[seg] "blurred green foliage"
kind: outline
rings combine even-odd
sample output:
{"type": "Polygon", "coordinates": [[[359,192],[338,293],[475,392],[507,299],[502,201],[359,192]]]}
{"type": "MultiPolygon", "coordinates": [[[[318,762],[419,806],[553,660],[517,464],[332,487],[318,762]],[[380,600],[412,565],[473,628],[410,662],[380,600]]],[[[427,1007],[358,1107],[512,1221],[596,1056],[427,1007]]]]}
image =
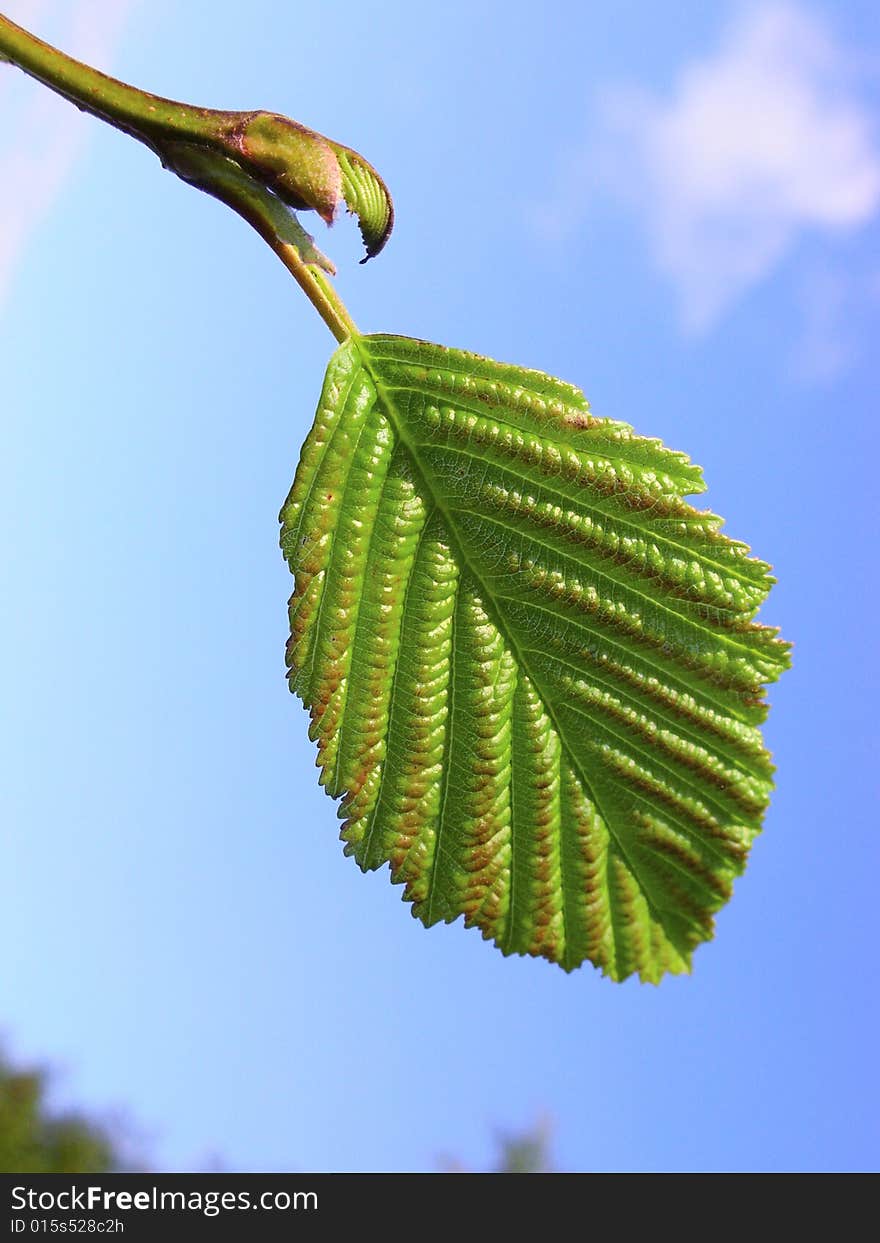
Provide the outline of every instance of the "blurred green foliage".
{"type": "Polygon", "coordinates": [[[499,1159],[494,1171],[500,1173],[553,1173],[549,1147],[549,1135],[545,1126],[539,1124],[534,1129],[517,1134],[502,1136],[499,1143],[499,1159]]]}
{"type": "Polygon", "coordinates": [[[556,1172],[551,1151],[552,1128],[548,1120],[540,1120],[531,1127],[520,1131],[495,1133],[495,1158],[483,1169],[472,1169],[453,1157],[443,1157],[438,1164],[442,1173],[477,1173],[530,1174],[556,1172]]]}
{"type": "MultiPolygon", "coordinates": [[[[0,1052],[0,1173],[111,1173],[131,1169],[109,1127],[77,1111],[56,1112],[47,1103],[49,1073],[42,1067],[19,1068],[14,1066],[0,1052]]],[[[539,1122],[531,1130],[497,1136],[497,1156],[490,1171],[501,1173],[552,1173],[549,1127],[539,1122]]],[[[454,1160],[442,1163],[447,1172],[464,1172],[465,1167],[454,1160]]]]}
{"type": "Polygon", "coordinates": [[[48,1076],[42,1068],[15,1068],[0,1054],[0,1171],[7,1173],[103,1173],[121,1170],[121,1160],[108,1128],[80,1114],[73,1112],[55,1113],[46,1103],[48,1076]]]}

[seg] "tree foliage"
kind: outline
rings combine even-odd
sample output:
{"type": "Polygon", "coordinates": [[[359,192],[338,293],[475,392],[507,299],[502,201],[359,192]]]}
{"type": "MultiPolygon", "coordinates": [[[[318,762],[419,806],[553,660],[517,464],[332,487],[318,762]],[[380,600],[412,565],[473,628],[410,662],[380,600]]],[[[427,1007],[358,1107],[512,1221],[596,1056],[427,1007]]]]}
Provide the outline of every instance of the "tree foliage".
{"type": "Polygon", "coordinates": [[[47,1074],[40,1068],[15,1068],[0,1056],[0,1171],[7,1173],[99,1173],[119,1171],[122,1163],[109,1129],[77,1112],[54,1112],[47,1103],[47,1074]]]}

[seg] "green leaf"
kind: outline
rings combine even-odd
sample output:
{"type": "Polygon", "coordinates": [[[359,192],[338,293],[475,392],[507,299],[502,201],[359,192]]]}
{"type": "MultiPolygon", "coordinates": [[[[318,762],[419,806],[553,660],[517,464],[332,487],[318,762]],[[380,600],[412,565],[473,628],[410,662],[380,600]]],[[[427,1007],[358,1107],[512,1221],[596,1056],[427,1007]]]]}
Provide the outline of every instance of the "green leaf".
{"type": "Polygon", "coordinates": [[[223,136],[224,148],[284,202],[297,210],[314,209],[328,224],[332,223],[341,203],[357,218],[366,253],[363,263],[378,254],[388,240],[394,224],[393,202],[385,183],[370,163],[357,152],[279,114],[260,112],[226,114],[228,133],[223,136]]]}
{"type": "Polygon", "coordinates": [[[348,211],[357,217],[366,252],[363,263],[376,256],[384,247],[392,231],[394,223],[394,211],[391,196],[384,182],[375,169],[356,151],[328,139],[327,144],[336,156],[340,172],[342,194],[348,211]]]}
{"type": "Polygon", "coordinates": [[[366,871],[386,864],[425,925],[463,916],[506,953],[541,955],[570,970],[588,959],[617,980],[636,972],[648,981],[688,969],[693,948],[706,939],[757,834],[772,786],[772,767],[757,728],[766,713],[762,689],[788,665],[788,646],[753,619],[772,582],[767,566],[720,532],[721,520],[683,500],[704,487],[700,471],[689,460],[617,422],[593,417],[580,390],[541,374],[397,336],[349,339],[335,354],[282,518],[282,549],[295,577],[288,656],[290,685],[310,709],[323,784],[341,803],[345,848],[366,871]]]}

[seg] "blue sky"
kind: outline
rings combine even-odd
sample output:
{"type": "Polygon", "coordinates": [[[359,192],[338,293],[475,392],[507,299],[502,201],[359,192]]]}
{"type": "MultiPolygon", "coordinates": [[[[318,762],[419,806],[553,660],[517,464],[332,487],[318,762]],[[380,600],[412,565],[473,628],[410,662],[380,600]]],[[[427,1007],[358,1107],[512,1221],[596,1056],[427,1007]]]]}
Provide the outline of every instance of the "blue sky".
{"type": "Polygon", "coordinates": [[[795,642],[795,667],[772,692],[767,736],[778,765],[778,788],[748,871],[690,975],[654,988],[502,957],[461,925],[423,930],[381,873],[365,876],[341,854],[333,805],[318,789],[305,716],[282,677],[289,577],[277,547],[277,523],[333,341],[266,246],[227,210],[163,174],[151,153],[64,105],[8,68],[0,76],[0,110],[14,118],[0,140],[0,314],[4,404],[0,639],[7,711],[0,718],[0,806],[7,856],[0,873],[1,1025],[12,1053],[57,1067],[56,1099],[127,1116],[158,1168],[420,1170],[451,1154],[474,1167],[488,1162],[495,1133],[550,1118],[557,1164],[568,1170],[877,1168],[876,1007],[877,642],[875,426],[880,314],[880,21],[875,4],[559,3],[296,5],[250,0],[246,26],[232,3],[6,1],[3,12],[138,85],[199,104],[280,110],[361,150],[384,174],[395,196],[399,224],[383,256],[359,268],[356,229],[305,221],[340,267],[339,288],[363,330],[402,332],[541,368],[581,385],[595,408],[687,452],[705,468],[711,505],[780,578],[763,615],[795,642]]]}

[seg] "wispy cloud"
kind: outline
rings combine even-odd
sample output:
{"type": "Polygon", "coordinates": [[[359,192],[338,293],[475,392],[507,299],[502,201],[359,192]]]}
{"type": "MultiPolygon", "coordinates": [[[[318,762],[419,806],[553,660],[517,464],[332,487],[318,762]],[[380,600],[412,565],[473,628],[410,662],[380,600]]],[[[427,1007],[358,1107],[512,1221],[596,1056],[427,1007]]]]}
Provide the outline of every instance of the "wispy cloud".
{"type": "Polygon", "coordinates": [[[854,269],[826,263],[807,265],[797,278],[796,301],[801,317],[799,336],[791,357],[794,377],[809,383],[831,383],[849,368],[863,352],[870,333],[875,330],[876,315],[880,302],[880,266],[854,269]]]}
{"type": "MultiPolygon", "coordinates": [[[[0,303],[2,307],[17,260],[46,217],[80,155],[93,122],[9,65],[0,64],[0,107],[5,121],[0,132],[0,303]]],[[[7,0],[3,12],[10,18],[58,44],[73,55],[107,70],[133,0],[12,0],[7,0]]]]}
{"type": "MultiPolygon", "coordinates": [[[[682,66],[669,97],[658,97],[634,87],[615,87],[600,98],[600,167],[607,190],[630,203],[642,219],[656,266],[678,289],[683,327],[694,334],[708,330],[738,298],[775,268],[807,229],[841,234],[867,223],[880,209],[880,154],[872,118],[860,98],[852,59],[818,18],[789,3],[766,3],[741,11],[714,52],[682,66]]],[[[557,230],[564,231],[576,222],[556,220],[557,230]]],[[[588,155],[595,170],[597,153],[594,145],[588,155]]]]}

